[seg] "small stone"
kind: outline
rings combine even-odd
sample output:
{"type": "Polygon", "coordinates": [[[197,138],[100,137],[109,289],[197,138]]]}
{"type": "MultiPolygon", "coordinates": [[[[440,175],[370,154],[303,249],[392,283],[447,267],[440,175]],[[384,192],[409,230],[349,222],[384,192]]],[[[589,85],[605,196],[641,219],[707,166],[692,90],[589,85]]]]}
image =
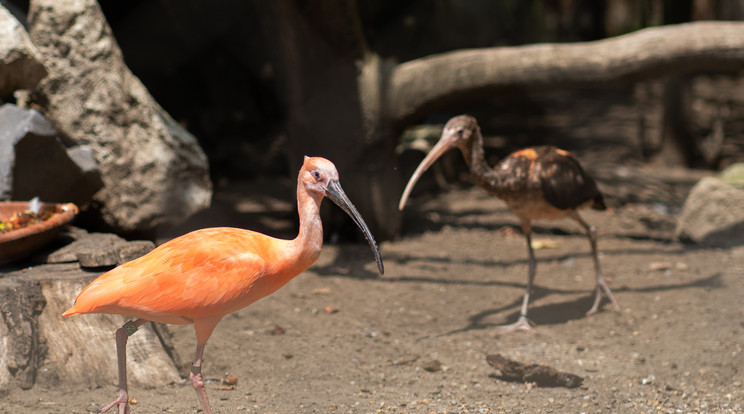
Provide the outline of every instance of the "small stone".
{"type": "Polygon", "coordinates": [[[282,335],[286,333],[286,329],[278,325],[274,325],[274,327],[269,331],[271,335],[276,336],[282,335]]]}
{"type": "Polygon", "coordinates": [[[432,372],[436,372],[442,370],[442,366],[441,362],[435,359],[426,362],[421,365],[421,367],[427,371],[432,372]]]}
{"type": "Polygon", "coordinates": [[[328,314],[334,314],[340,311],[339,310],[339,309],[333,306],[327,306],[322,309],[328,314]]]}
{"type": "Polygon", "coordinates": [[[222,380],[222,384],[225,385],[229,386],[233,386],[237,385],[238,381],[238,380],[237,376],[227,374],[222,380]]]}

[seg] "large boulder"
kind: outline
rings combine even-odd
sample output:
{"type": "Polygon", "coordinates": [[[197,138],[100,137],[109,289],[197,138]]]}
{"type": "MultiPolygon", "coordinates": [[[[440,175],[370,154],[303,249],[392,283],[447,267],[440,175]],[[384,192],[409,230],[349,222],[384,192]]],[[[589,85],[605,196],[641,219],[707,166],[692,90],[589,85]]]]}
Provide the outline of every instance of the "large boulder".
{"type": "Polygon", "coordinates": [[[71,202],[83,207],[102,186],[99,170],[89,147],[79,146],[68,148],[64,146],[50,123],[38,112],[32,109],[23,109],[11,104],[6,104],[0,107],[0,200],[28,200],[36,196],[47,202],[71,202]]]}
{"type": "Polygon", "coordinates": [[[38,52],[32,43],[24,28],[9,11],[0,5],[0,97],[8,96],[17,90],[33,88],[46,74],[46,70],[40,59],[38,52]]]}
{"type": "Polygon", "coordinates": [[[194,137],[174,121],[155,101],[141,82],[126,67],[120,50],[97,2],[93,0],[35,0],[30,3],[28,21],[31,38],[38,49],[49,72],[31,95],[31,103],[39,107],[63,137],[77,144],[89,144],[101,169],[104,188],[94,197],[100,205],[101,218],[106,225],[118,232],[146,232],[158,227],[177,224],[210,204],[212,190],[207,159],[194,137]]]}
{"type": "Polygon", "coordinates": [[[676,226],[676,235],[679,239],[693,242],[704,246],[727,247],[744,244],[744,189],[734,187],[715,177],[704,177],[692,189],[685,202],[676,226]]]}

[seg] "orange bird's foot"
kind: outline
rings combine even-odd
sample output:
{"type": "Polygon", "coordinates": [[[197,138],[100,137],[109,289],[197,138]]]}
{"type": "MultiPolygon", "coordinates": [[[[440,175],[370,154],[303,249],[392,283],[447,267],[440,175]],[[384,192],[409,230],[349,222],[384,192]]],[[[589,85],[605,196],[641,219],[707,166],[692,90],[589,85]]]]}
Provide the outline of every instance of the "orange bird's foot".
{"type": "Polygon", "coordinates": [[[119,411],[118,409],[119,414],[129,414],[130,412],[128,394],[124,391],[120,390],[118,398],[108,405],[102,408],[98,413],[104,413],[108,411],[112,408],[117,405],[119,406],[119,411]]]}
{"type": "Polygon", "coordinates": [[[212,412],[208,400],[204,386],[204,382],[200,366],[192,366],[192,371],[190,374],[190,379],[197,395],[197,397],[202,407],[203,414],[211,414],[212,412]]]}
{"type": "Polygon", "coordinates": [[[495,331],[497,335],[501,335],[513,332],[519,330],[523,330],[535,333],[536,332],[533,327],[534,323],[525,316],[520,316],[520,318],[515,322],[511,324],[497,326],[495,331]]]}

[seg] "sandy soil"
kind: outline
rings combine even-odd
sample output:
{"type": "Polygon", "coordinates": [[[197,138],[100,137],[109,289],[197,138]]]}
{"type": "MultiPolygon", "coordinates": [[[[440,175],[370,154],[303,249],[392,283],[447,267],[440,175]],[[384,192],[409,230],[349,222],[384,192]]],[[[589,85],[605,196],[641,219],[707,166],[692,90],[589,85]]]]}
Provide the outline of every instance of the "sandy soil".
{"type": "MultiPolygon", "coordinates": [[[[570,220],[537,223],[535,239],[545,248],[538,250],[538,274],[529,316],[537,325],[535,334],[519,332],[496,338],[493,326],[516,320],[527,274],[526,251],[516,220],[500,202],[476,188],[458,187],[436,195],[417,195],[405,213],[405,232],[398,241],[381,243],[387,273],[378,277],[367,245],[327,245],[317,263],[277,293],[223,320],[207,345],[204,372],[209,379],[208,390],[214,412],[289,413],[479,413],[484,412],[575,413],[744,413],[744,306],[744,248],[700,249],[673,241],[674,218],[666,204],[642,203],[624,204],[603,212],[587,211],[584,217],[599,228],[602,266],[623,311],[615,313],[606,301],[599,314],[584,316],[592,301],[593,270],[586,238],[570,220]],[[583,377],[579,388],[541,387],[498,379],[497,371],[486,363],[486,355],[498,353],[524,363],[544,364],[583,377]],[[237,388],[226,390],[219,381],[228,374],[238,377],[237,388]]],[[[94,413],[116,396],[116,372],[111,372],[112,385],[92,390],[73,387],[16,391],[0,400],[1,413],[94,413]]],[[[277,199],[259,200],[223,193],[205,224],[213,224],[239,214],[257,226],[287,233],[292,227],[291,204],[277,199]],[[266,209],[277,208],[280,213],[265,215],[266,209]]],[[[200,407],[189,382],[153,389],[130,388],[133,413],[195,413],[200,407]]],[[[190,325],[171,327],[182,359],[190,360],[195,343],[190,325]]]]}

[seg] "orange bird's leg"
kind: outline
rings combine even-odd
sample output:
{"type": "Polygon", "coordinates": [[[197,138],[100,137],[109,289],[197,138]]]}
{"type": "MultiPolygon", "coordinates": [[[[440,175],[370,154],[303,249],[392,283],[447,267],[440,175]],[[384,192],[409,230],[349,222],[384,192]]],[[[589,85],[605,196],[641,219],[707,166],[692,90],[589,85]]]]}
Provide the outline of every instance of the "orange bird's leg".
{"type": "Polygon", "coordinates": [[[119,405],[119,414],[127,414],[130,412],[129,407],[129,402],[127,382],[126,363],[126,347],[129,335],[130,337],[135,331],[147,321],[143,319],[138,319],[135,321],[129,321],[116,331],[116,341],[119,384],[119,394],[117,399],[99,411],[100,414],[108,411],[116,405],[119,405]]]}
{"type": "Polygon", "coordinates": [[[194,326],[196,335],[197,343],[194,360],[189,376],[204,414],[212,414],[204,384],[203,376],[201,370],[203,359],[203,353],[206,343],[222,316],[217,316],[194,320],[194,326]]]}
{"type": "Polygon", "coordinates": [[[204,385],[203,377],[201,371],[202,357],[205,344],[197,344],[194,362],[191,369],[190,375],[190,379],[197,395],[197,397],[202,407],[204,414],[211,414],[211,410],[209,404],[208,399],[204,385]]]}
{"type": "Polygon", "coordinates": [[[526,239],[529,263],[528,272],[528,279],[525,293],[523,299],[518,321],[511,324],[498,326],[495,332],[499,335],[519,330],[533,331],[532,322],[527,318],[528,310],[528,305],[533,284],[536,272],[536,260],[531,243],[531,222],[528,220],[523,220],[521,227],[526,239]]]}
{"type": "Polygon", "coordinates": [[[606,295],[611,302],[615,311],[619,313],[620,309],[601,272],[597,249],[597,240],[595,227],[590,225],[584,221],[576,211],[575,211],[569,216],[583,227],[589,240],[594,263],[596,284],[595,285],[595,296],[593,304],[587,314],[590,315],[597,312],[603,293],[606,295]]]}

